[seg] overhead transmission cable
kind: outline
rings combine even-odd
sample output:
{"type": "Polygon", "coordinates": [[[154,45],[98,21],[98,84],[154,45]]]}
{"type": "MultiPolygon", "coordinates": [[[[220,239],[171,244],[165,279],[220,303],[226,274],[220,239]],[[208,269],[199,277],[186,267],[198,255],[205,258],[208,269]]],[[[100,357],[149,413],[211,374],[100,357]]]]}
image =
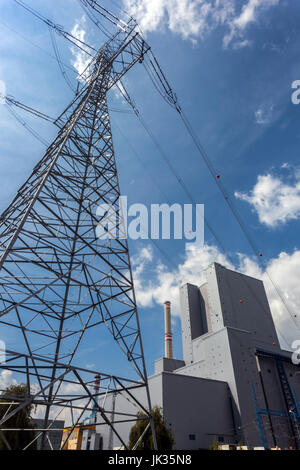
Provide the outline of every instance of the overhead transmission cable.
{"type": "MultiPolygon", "coordinates": [[[[100,2],[93,0],[81,0],[82,3],[86,6],[91,8],[101,15],[113,24],[119,28],[123,30],[129,25],[111,12],[98,3],[100,2]]],[[[130,16],[130,21],[134,21],[135,24],[136,22],[131,18],[130,16]]]]}
{"type": "MultiPolygon", "coordinates": [[[[9,108],[9,110],[16,119],[38,140],[46,146],[50,145],[30,126],[12,109],[12,106],[15,106],[37,117],[58,125],[58,121],[51,117],[14,99],[13,97],[5,97],[5,101],[9,108]]],[[[178,267],[176,264],[164,250],[160,247],[156,241],[151,238],[149,239],[154,246],[162,255],[166,259],[168,263],[174,267],[177,272],[178,267]]],[[[136,157],[145,168],[143,160],[139,157],[137,152],[132,145],[125,136],[118,125],[117,126],[121,134],[126,141],[128,145],[131,149],[136,157]]],[[[167,201],[169,199],[164,192],[159,184],[153,179],[153,181],[157,186],[159,190],[164,196],[167,201]]],[[[277,329],[281,336],[283,338],[287,345],[290,345],[282,331],[277,327],[277,329]]],[[[256,295],[249,286],[251,290],[253,295],[256,299],[259,304],[261,304],[260,300],[258,299],[256,295]]],[[[184,282],[181,278],[179,282],[184,282]]],[[[262,306],[263,310],[265,308],[262,306]]]]}
{"type": "Polygon", "coordinates": [[[11,105],[15,106],[32,114],[49,122],[54,123],[55,119],[39,111],[20,102],[14,99],[13,97],[9,96],[3,96],[7,105],[11,106],[11,105]]]}
{"type": "MultiPolygon", "coordinates": [[[[32,135],[39,141],[46,146],[50,146],[47,142],[12,109],[12,105],[13,106],[17,107],[37,117],[52,123],[58,125],[58,121],[55,119],[41,112],[18,101],[11,97],[5,97],[8,108],[11,113],[27,130],[32,135]]],[[[150,238],[150,240],[152,243],[160,252],[168,262],[172,266],[177,269],[177,265],[175,263],[157,243],[156,241],[150,238]]],[[[124,138],[136,157],[143,166],[144,163],[136,151],[133,147],[125,137],[119,126],[115,123],[119,130],[121,134],[124,138]]],[[[153,182],[164,195],[167,198],[159,184],[153,178],[153,182]]],[[[113,108],[109,108],[112,110],[118,112],[123,111],[113,108]]]]}
{"type": "MultiPolygon", "coordinates": [[[[169,167],[172,172],[178,180],[178,176],[176,171],[171,164],[165,154],[152,132],[143,120],[144,125],[143,126],[155,144],[164,158],[169,163],[169,167]]],[[[215,232],[210,225],[206,219],[205,220],[206,225],[226,256],[230,257],[215,232]]],[[[178,267],[173,261],[165,252],[164,250],[160,248],[156,242],[150,238],[150,240],[154,245],[174,268],[175,267],[177,271],[178,267]]],[[[141,116],[132,100],[129,96],[123,84],[118,87],[123,96],[127,101],[131,100],[133,106],[136,111],[138,117],[140,118],[141,116]]],[[[277,325],[277,329],[287,346],[289,345],[289,342],[284,334],[281,329],[277,325]]],[[[251,288],[252,294],[263,309],[264,310],[263,306],[253,290],[251,288]]],[[[189,192],[185,194],[187,194],[191,201],[195,204],[193,199],[189,192]]],[[[187,189],[181,177],[180,179],[183,184],[183,189],[187,189]]]]}
{"type": "MultiPolygon", "coordinates": [[[[142,167],[147,171],[147,168],[144,161],[143,160],[139,155],[137,151],[129,140],[125,135],[115,120],[114,119],[114,124],[125,141],[133,154],[139,162],[142,167]]],[[[163,191],[162,187],[152,175],[150,175],[150,177],[154,184],[164,197],[166,201],[170,204],[168,197],[164,191],[163,191]]]]}
{"type": "MultiPolygon", "coordinates": [[[[115,121],[115,125],[131,150],[142,166],[146,169],[146,166],[143,160],[139,156],[136,150],[122,131],[119,125],[115,121]]],[[[161,253],[168,262],[168,263],[174,267],[177,272],[178,267],[176,264],[166,253],[156,242],[156,241],[151,238],[149,239],[152,243],[161,253]]],[[[257,303],[263,311],[265,311],[265,307],[254,291],[251,286],[242,275],[241,279],[246,285],[250,291],[252,296],[256,299],[257,303]]],[[[151,178],[153,182],[164,197],[166,201],[170,203],[167,196],[155,179],[152,176],[151,178]]],[[[290,345],[290,341],[288,341],[285,335],[279,327],[276,327],[278,332],[288,347],[290,345]]],[[[183,282],[183,279],[180,279],[180,282],[183,282]]],[[[214,231],[213,233],[214,237],[215,235],[214,231]]],[[[218,243],[218,238],[216,240],[218,243]]],[[[228,256],[228,253],[225,254],[228,256]]],[[[207,226],[207,220],[206,223],[207,226]]]]}
{"type": "MultiPolygon", "coordinates": [[[[142,118],[142,124],[145,129],[154,143],[158,148],[159,151],[164,158],[168,164],[169,168],[175,176],[183,188],[187,195],[195,206],[195,201],[187,189],[182,178],[178,179],[179,177],[176,171],[170,162],[162,148],[157,141],[153,134],[142,118]]],[[[230,259],[230,257],[217,235],[205,217],[205,223],[207,227],[226,256],[230,259]]],[[[154,240],[150,239],[151,241],[167,260],[177,271],[178,267],[173,261],[158,245],[154,240]]],[[[123,85],[119,89],[125,99],[129,99],[132,100],[127,93],[123,85]]],[[[289,342],[284,334],[281,329],[277,328],[278,331],[288,346],[289,342]]],[[[135,109],[140,120],[141,116],[137,109],[135,104],[132,102],[132,105],[135,109]]],[[[252,290],[252,294],[260,305],[261,303],[255,293],[252,290]]]]}
{"type": "MultiPolygon", "coordinates": [[[[173,165],[160,144],[149,127],[146,123],[141,114],[132,100],[121,81],[120,82],[122,86],[117,85],[120,92],[124,98],[130,105],[141,123],[143,127],[158,150],[160,154],[166,163],[169,169],[172,173],[190,201],[195,205],[197,205],[192,195],[188,189],[182,177],[180,177],[173,165]]],[[[209,222],[205,216],[205,223],[207,227],[224,253],[226,254],[225,248],[209,222]]]]}
{"type": "Polygon", "coordinates": [[[173,91],[151,50],[149,55],[153,57],[149,61],[154,72],[149,72],[149,66],[146,65],[146,70],[150,77],[151,81],[155,83],[155,89],[160,88],[160,93],[164,98],[165,101],[179,113],[184,125],[213,178],[229,208],[245,236],[255,256],[264,270],[286,310],[289,314],[295,325],[299,328],[294,316],[288,306],[284,297],[279,288],[273,279],[266,265],[262,260],[263,253],[259,251],[256,245],[244,223],[242,218],[238,210],[235,206],[225,186],[221,180],[221,175],[218,174],[193,128],[178,102],[177,96],[173,91]]]}
{"type": "MultiPolygon", "coordinates": [[[[122,87],[119,86],[119,90],[128,103],[130,104],[146,131],[154,142],[159,151],[167,163],[169,168],[175,176],[187,195],[191,201],[195,204],[194,200],[183,181],[179,176],[150,129],[146,124],[133,101],[122,84],[122,87]]],[[[157,68],[154,75],[152,72],[150,79],[155,83],[155,87],[159,89],[159,83],[163,85],[163,93],[160,89],[160,94],[164,97],[165,101],[181,114],[182,111],[178,103],[176,95],[169,86],[164,84],[164,79],[168,83],[156,59],[150,61],[153,68],[157,63],[157,68]]],[[[222,195],[229,204],[229,206],[235,217],[239,216],[239,220],[243,223],[239,224],[242,230],[246,232],[245,234],[248,241],[255,255],[258,256],[258,251],[256,248],[254,242],[250,243],[251,238],[248,233],[238,212],[229,197],[228,193],[223,190],[222,195]]],[[[278,287],[275,283],[267,269],[263,266],[267,275],[285,308],[298,328],[300,328],[292,315],[286,302],[278,287]]],[[[228,255],[223,245],[208,222],[206,217],[205,222],[210,231],[225,254],[228,255]]],[[[218,175],[214,172],[213,167],[206,153],[205,163],[209,166],[211,173],[216,179],[218,175]]],[[[194,130],[192,134],[194,143],[197,144],[198,151],[203,148],[198,140],[194,130]]],[[[288,345],[288,343],[283,333],[278,330],[288,345]]],[[[185,122],[189,123],[184,115],[185,122]]],[[[190,133],[192,129],[190,125],[190,133]]],[[[150,51],[152,55],[154,54],[150,51]]]]}
{"type": "Polygon", "coordinates": [[[129,12],[124,9],[121,4],[121,3],[116,0],[110,0],[111,3],[115,5],[118,10],[123,13],[130,19],[132,19],[132,17],[129,13],[129,12]]]}
{"type": "MultiPolygon", "coordinates": [[[[239,224],[255,255],[259,256],[256,246],[247,230],[239,213],[235,207],[224,186],[216,177],[214,168],[190,123],[178,103],[177,97],[171,88],[167,80],[152,51],[150,51],[150,64],[154,73],[149,72],[149,67],[145,66],[152,82],[156,84],[156,89],[162,88],[160,93],[168,104],[175,108],[180,115],[186,128],[219,188],[223,197],[227,203],[231,211],[239,224]]],[[[20,0],[12,0],[38,18],[84,52],[91,56],[91,53],[81,46],[87,47],[91,50],[96,51],[95,49],[71,34],[63,30],[61,26],[57,25],[20,0]]],[[[105,18],[119,28],[124,29],[120,24],[121,22],[126,28],[128,24],[121,20],[102,6],[95,0],[80,0],[87,6],[89,6],[99,13],[105,18]]],[[[190,199],[194,201],[185,185],[171,164],[158,143],[155,138],[156,145],[164,157],[170,169],[190,199]]],[[[286,309],[297,326],[298,326],[287,305],[283,296],[265,267],[263,263],[259,260],[286,309]]],[[[148,130],[141,116],[138,116],[151,138],[154,137],[148,130]]],[[[219,240],[220,247],[222,246],[219,240]]]]}
{"type": "MultiPolygon", "coordinates": [[[[27,37],[26,36],[7,25],[6,23],[1,20],[0,19],[0,24],[1,24],[6,28],[23,39],[30,44],[35,47],[42,51],[42,52],[50,57],[54,60],[56,61],[57,60],[56,57],[46,50],[40,46],[36,44],[27,37]]],[[[62,64],[67,68],[74,73],[78,75],[78,71],[77,71],[72,67],[68,64],[67,64],[62,61],[62,64]]]]}
{"type": "Polygon", "coordinates": [[[98,51],[96,49],[80,39],[76,37],[70,33],[65,31],[61,25],[58,25],[44,16],[36,10],[29,6],[21,0],[12,0],[16,3],[37,18],[49,27],[51,27],[55,32],[63,37],[87,54],[87,55],[91,56],[98,51]],[[86,50],[87,47],[90,50],[86,50]]]}
{"type": "Polygon", "coordinates": [[[65,81],[69,87],[72,91],[72,92],[76,93],[76,91],[69,78],[64,68],[64,66],[61,60],[57,44],[53,30],[49,25],[49,31],[52,44],[54,53],[60,70],[63,77],[65,81]]]}
{"type": "Polygon", "coordinates": [[[57,125],[59,128],[61,124],[61,120],[56,120],[48,115],[41,112],[20,102],[16,100],[10,96],[4,96],[0,95],[0,97],[5,99],[5,103],[9,112],[28,132],[46,147],[49,147],[50,144],[34,129],[15,111],[14,107],[18,108],[46,121],[57,125]]]}
{"type": "Polygon", "coordinates": [[[42,137],[41,137],[39,133],[37,132],[25,121],[21,117],[12,107],[8,105],[8,110],[19,123],[32,135],[40,142],[46,147],[49,147],[50,144],[42,137]]]}
{"type": "Polygon", "coordinates": [[[107,28],[101,24],[99,20],[95,17],[95,15],[91,13],[83,0],[78,0],[78,2],[85,13],[92,23],[108,38],[112,37],[111,36],[111,35],[107,28]]]}
{"type": "MultiPolygon", "coordinates": [[[[117,124],[115,120],[114,124],[117,128],[130,149],[135,157],[140,162],[141,166],[147,170],[144,161],[141,159],[136,150],[125,135],[118,124],[117,124]]],[[[172,265],[177,271],[177,267],[178,268],[176,264],[169,256],[158,244],[155,240],[150,237],[149,239],[150,241],[155,247],[163,255],[170,265],[172,265]]],[[[152,175],[150,177],[153,182],[153,183],[158,189],[164,197],[166,201],[170,204],[170,203],[167,196],[163,190],[161,186],[152,175]]]]}

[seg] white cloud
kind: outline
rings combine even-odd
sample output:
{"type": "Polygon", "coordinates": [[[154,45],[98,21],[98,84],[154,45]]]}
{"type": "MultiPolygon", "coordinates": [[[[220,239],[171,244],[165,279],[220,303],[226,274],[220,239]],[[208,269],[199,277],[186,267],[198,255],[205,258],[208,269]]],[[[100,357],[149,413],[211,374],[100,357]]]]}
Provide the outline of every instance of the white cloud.
{"type": "Polygon", "coordinates": [[[281,252],[278,257],[270,260],[266,266],[266,270],[262,270],[254,260],[244,255],[240,255],[240,264],[238,269],[242,272],[246,274],[263,280],[271,310],[276,325],[279,329],[279,335],[287,344],[283,346],[290,348],[293,340],[300,339],[300,298],[298,286],[298,282],[300,275],[300,250],[296,250],[290,254],[285,252],[281,252]],[[283,336],[280,335],[282,331],[283,336]]]}
{"type": "Polygon", "coordinates": [[[300,217],[300,175],[296,172],[293,184],[286,183],[278,177],[275,177],[270,174],[263,175],[259,175],[256,184],[249,194],[236,192],[234,196],[252,205],[259,218],[260,222],[270,227],[275,227],[286,222],[300,217]]]}
{"type": "Polygon", "coordinates": [[[138,22],[139,25],[144,33],[162,30],[167,27],[174,33],[178,34],[185,39],[189,39],[194,40],[202,37],[218,24],[225,23],[228,13],[232,13],[232,8],[233,0],[226,0],[222,6],[218,0],[214,6],[211,2],[204,0],[124,0],[125,7],[138,22]]]}
{"type": "Polygon", "coordinates": [[[290,347],[293,340],[300,338],[300,331],[295,328],[294,321],[299,324],[300,330],[300,315],[294,320],[290,316],[300,312],[300,297],[297,283],[300,277],[300,249],[291,254],[283,252],[276,258],[269,260],[265,271],[260,267],[255,260],[248,256],[240,254],[239,259],[235,266],[214,246],[205,245],[200,249],[195,248],[185,254],[185,258],[182,263],[178,264],[177,268],[171,269],[160,262],[156,265],[151,281],[145,281],[146,270],[149,274],[154,258],[150,247],[144,249],[134,260],[134,278],[138,304],[142,307],[152,307],[159,304],[163,309],[163,303],[167,300],[172,301],[172,311],[175,316],[180,316],[179,291],[179,286],[187,282],[200,286],[205,280],[205,268],[211,263],[215,261],[230,269],[236,270],[253,277],[263,280],[273,316],[276,325],[282,333],[287,342],[283,347],[290,347]],[[278,294],[278,290],[288,306],[289,313],[278,294]]]}
{"type": "Polygon", "coordinates": [[[256,110],[255,115],[255,122],[258,124],[262,125],[269,124],[274,118],[274,106],[272,105],[270,106],[262,106],[256,110]]]}
{"type": "Polygon", "coordinates": [[[246,29],[251,23],[257,23],[259,15],[262,11],[267,9],[278,4],[280,0],[248,0],[247,2],[243,7],[240,14],[229,21],[229,25],[230,31],[224,38],[224,46],[226,47],[235,39],[241,40],[243,43],[243,36],[246,29]]]}
{"type": "Polygon", "coordinates": [[[174,315],[180,315],[179,298],[179,286],[187,281],[199,285],[204,279],[204,268],[208,266],[211,262],[215,261],[228,267],[234,268],[224,255],[219,252],[216,247],[206,245],[201,249],[192,246],[182,263],[178,265],[177,269],[170,270],[167,266],[159,262],[155,268],[154,280],[147,282],[144,281],[144,276],[146,269],[150,268],[153,258],[152,248],[148,247],[143,249],[137,257],[133,258],[135,288],[137,295],[137,300],[140,306],[145,307],[153,306],[155,303],[163,305],[166,300],[172,301],[174,315]]]}
{"type": "MultiPolygon", "coordinates": [[[[300,324],[300,299],[299,290],[300,268],[300,250],[296,250],[291,254],[284,252],[280,253],[278,257],[270,261],[268,265],[268,271],[272,279],[279,288],[281,293],[287,301],[288,306],[290,311],[293,315],[297,315],[299,326],[300,324]]],[[[268,280],[266,280],[269,286],[269,295],[273,314],[278,317],[285,318],[286,312],[279,297],[272,288],[268,280]]]]}
{"type": "MultiPolygon", "coordinates": [[[[70,408],[66,407],[62,408],[57,406],[51,406],[50,419],[60,419],[65,421],[65,426],[68,426],[72,424],[72,413],[70,408]]],[[[59,394],[68,396],[83,395],[87,395],[84,389],[80,383],[63,383],[59,390],[59,394]]],[[[3,370],[0,374],[0,392],[8,387],[12,385],[16,385],[19,383],[14,377],[12,371],[8,370],[3,370]]],[[[32,418],[38,418],[42,419],[45,415],[45,406],[37,405],[32,414],[32,418]]],[[[37,394],[40,389],[39,385],[37,383],[33,383],[30,390],[32,395],[37,394]]],[[[86,406],[88,399],[83,399],[76,402],[77,406],[86,406]]],[[[73,417],[75,421],[78,418],[81,410],[75,409],[73,411],[73,417]]],[[[91,414],[88,411],[85,416],[91,414]]]]}
{"type": "Polygon", "coordinates": [[[123,76],[122,81],[120,80],[113,86],[112,90],[116,99],[120,101],[123,104],[128,104],[124,97],[128,94],[127,93],[125,86],[127,85],[125,76],[124,78],[123,76]]]}
{"type": "MultiPolygon", "coordinates": [[[[86,71],[86,69],[91,61],[91,57],[82,50],[76,46],[72,46],[70,49],[74,58],[71,63],[77,71],[78,75],[77,80],[84,81],[88,74],[88,70],[86,71]],[[82,76],[81,76],[85,71],[87,72],[82,76]]],[[[80,20],[76,22],[71,32],[74,37],[80,41],[85,42],[86,30],[85,31],[86,19],[84,15],[80,20]]],[[[82,47],[82,43],[78,42],[78,46],[82,47]]]]}
{"type": "Polygon", "coordinates": [[[288,169],[290,166],[288,162],[284,162],[281,166],[282,169],[288,169]]]}
{"type": "Polygon", "coordinates": [[[2,371],[0,374],[0,391],[1,391],[12,385],[16,385],[17,383],[17,382],[13,377],[12,371],[8,370],[2,370],[2,371]]]}
{"type": "MultiPolygon", "coordinates": [[[[65,427],[70,426],[77,420],[82,410],[78,409],[72,409],[67,406],[63,407],[52,405],[50,412],[50,420],[63,420],[65,423],[65,427]]],[[[63,383],[59,388],[59,395],[68,398],[77,396],[82,395],[86,395],[86,392],[80,383],[63,383]]],[[[35,410],[33,414],[33,418],[38,419],[43,419],[45,416],[45,406],[41,405],[38,405],[35,410]]],[[[89,399],[81,399],[76,401],[76,406],[84,408],[87,404],[89,399]]],[[[36,394],[40,389],[37,383],[31,386],[31,393],[36,394]]],[[[87,411],[84,415],[84,419],[89,415],[91,411],[87,411]]],[[[74,379],[74,376],[69,376],[69,379],[74,379]]],[[[70,402],[67,404],[70,405],[70,402]]]]}
{"type": "Polygon", "coordinates": [[[279,0],[247,0],[243,7],[239,12],[239,4],[241,3],[236,0],[215,0],[214,2],[210,0],[123,0],[124,7],[138,22],[141,28],[144,33],[156,31],[162,31],[166,27],[174,33],[179,35],[184,39],[189,39],[194,43],[198,38],[203,38],[210,32],[220,26],[227,26],[229,32],[225,35],[223,43],[226,48],[232,43],[235,49],[249,46],[251,42],[244,38],[245,31],[249,24],[257,22],[260,13],[279,3],[279,0]]]}
{"type": "Polygon", "coordinates": [[[242,39],[238,41],[236,41],[232,44],[232,48],[235,50],[242,49],[242,48],[251,46],[253,43],[254,42],[247,39],[242,39]]]}

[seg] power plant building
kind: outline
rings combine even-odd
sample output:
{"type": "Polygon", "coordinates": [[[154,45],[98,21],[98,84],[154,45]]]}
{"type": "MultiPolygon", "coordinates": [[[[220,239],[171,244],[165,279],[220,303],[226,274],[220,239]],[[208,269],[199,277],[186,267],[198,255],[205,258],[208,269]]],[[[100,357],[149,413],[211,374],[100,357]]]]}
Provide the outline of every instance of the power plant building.
{"type": "MultiPolygon", "coordinates": [[[[206,282],[199,287],[189,284],[183,285],[180,290],[183,354],[183,360],[174,359],[172,353],[170,322],[166,317],[166,357],[156,361],[154,375],[148,378],[152,404],[161,406],[166,423],[170,426],[175,440],[175,449],[206,449],[212,446],[215,437],[221,444],[242,444],[250,447],[261,446],[268,448],[278,447],[300,449],[300,368],[291,361],[291,352],[281,349],[262,281],[228,269],[215,262],[206,269],[206,282]]],[[[97,431],[103,437],[103,449],[108,448],[109,432],[105,425],[99,425],[97,431]]],[[[117,428],[123,439],[128,442],[130,426],[124,423],[117,428]]],[[[131,401],[121,392],[115,399],[127,410],[131,401]]],[[[165,304],[165,315],[170,315],[170,303],[165,304]]],[[[120,446],[120,441],[114,436],[113,447],[120,446]]],[[[105,403],[109,410],[110,396],[105,403]]],[[[138,389],[134,393],[138,398],[138,389]]]]}

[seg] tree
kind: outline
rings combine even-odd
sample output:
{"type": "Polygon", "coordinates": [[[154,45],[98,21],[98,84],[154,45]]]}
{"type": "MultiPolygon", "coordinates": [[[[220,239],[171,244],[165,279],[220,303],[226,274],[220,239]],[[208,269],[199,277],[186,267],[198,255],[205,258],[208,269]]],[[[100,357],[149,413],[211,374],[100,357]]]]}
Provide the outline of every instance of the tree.
{"type": "Polygon", "coordinates": [[[218,440],[216,436],[215,436],[213,440],[213,443],[211,448],[209,449],[212,450],[220,450],[220,448],[218,440]]]}
{"type": "Polygon", "coordinates": [[[242,448],[244,445],[242,439],[240,442],[239,440],[238,446],[239,450],[242,450],[242,448]]]}
{"type": "MultiPolygon", "coordinates": [[[[21,410],[19,411],[5,422],[4,427],[8,429],[32,429],[32,431],[3,431],[2,436],[0,433],[0,450],[7,450],[8,448],[6,442],[7,441],[12,450],[22,450],[35,438],[34,426],[31,421],[31,414],[35,406],[31,404],[26,406],[21,410]]],[[[11,385],[3,391],[0,397],[0,418],[1,420],[4,416],[17,408],[18,404],[10,404],[13,403],[17,403],[19,398],[23,398],[29,395],[27,385],[21,384],[19,385],[11,385]],[[15,400],[11,398],[15,396],[15,400]]],[[[31,450],[36,450],[36,441],[28,448],[31,450]]]]}
{"type": "MultiPolygon", "coordinates": [[[[159,406],[155,406],[152,411],[157,440],[158,448],[160,450],[172,450],[174,443],[174,439],[171,431],[164,420],[162,414],[162,410],[159,406]]],[[[145,419],[138,419],[135,425],[131,429],[129,439],[129,449],[133,449],[136,443],[146,428],[149,421],[145,419]]],[[[149,427],[145,434],[143,438],[135,450],[153,450],[154,448],[151,427],[149,427]]],[[[139,412],[138,414],[138,418],[146,417],[145,413],[139,412]]]]}

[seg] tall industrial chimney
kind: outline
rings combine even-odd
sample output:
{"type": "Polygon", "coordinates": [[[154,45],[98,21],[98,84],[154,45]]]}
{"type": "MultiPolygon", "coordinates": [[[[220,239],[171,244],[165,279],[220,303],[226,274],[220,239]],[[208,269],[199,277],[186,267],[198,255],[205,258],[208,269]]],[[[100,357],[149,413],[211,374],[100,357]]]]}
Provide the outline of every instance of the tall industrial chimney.
{"type": "Polygon", "coordinates": [[[172,336],[171,315],[171,302],[167,301],[164,303],[165,321],[165,357],[168,358],[173,359],[173,351],[172,336]]]}
{"type": "Polygon", "coordinates": [[[100,376],[98,373],[96,376],[95,374],[93,389],[94,389],[94,393],[98,393],[100,389],[100,376]]]}
{"type": "MultiPolygon", "coordinates": [[[[98,394],[100,390],[100,385],[101,379],[100,374],[97,374],[96,376],[95,374],[93,388],[94,394],[98,394]]],[[[98,407],[96,403],[97,402],[98,404],[99,400],[99,398],[98,396],[95,398],[96,402],[94,401],[92,408],[93,409],[90,419],[94,419],[95,424],[97,421],[97,415],[98,407]]]]}

